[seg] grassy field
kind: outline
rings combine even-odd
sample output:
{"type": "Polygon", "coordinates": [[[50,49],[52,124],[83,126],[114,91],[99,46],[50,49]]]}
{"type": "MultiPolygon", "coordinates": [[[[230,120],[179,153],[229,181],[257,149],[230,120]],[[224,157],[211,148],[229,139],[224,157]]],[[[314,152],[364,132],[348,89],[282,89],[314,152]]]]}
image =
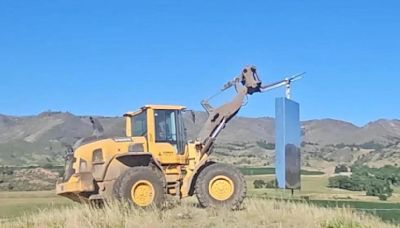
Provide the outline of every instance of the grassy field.
{"type": "Polygon", "coordinates": [[[172,204],[162,210],[155,209],[145,210],[139,210],[126,206],[125,204],[113,203],[102,209],[95,209],[80,205],[74,205],[63,208],[50,208],[33,214],[1,222],[0,226],[7,227],[108,227],[220,227],[228,226],[229,227],[305,227],[309,228],[318,227],[328,228],[345,227],[397,227],[383,222],[377,218],[367,214],[359,213],[353,210],[344,208],[339,209],[321,208],[311,205],[300,203],[259,199],[255,200],[250,199],[245,201],[245,208],[237,211],[233,211],[223,208],[211,209],[203,209],[198,207],[196,202],[192,199],[186,199],[180,204],[172,204]]]}
{"type": "MultiPolygon", "coordinates": [[[[313,213],[318,210],[317,207],[326,208],[340,208],[336,210],[321,209],[321,211],[332,213],[337,215],[353,209],[361,213],[374,214],[386,221],[400,224],[400,210],[391,211],[386,209],[400,209],[400,189],[396,187],[394,196],[390,198],[388,202],[381,202],[375,197],[368,197],[362,192],[354,192],[327,188],[328,179],[325,175],[307,176],[302,176],[302,191],[296,191],[293,197],[289,191],[276,190],[274,189],[255,189],[252,182],[257,179],[261,179],[266,181],[275,179],[273,175],[255,175],[246,177],[248,188],[248,200],[246,203],[246,210],[239,214],[245,218],[252,217],[250,214],[253,209],[261,207],[267,210],[271,210],[276,207],[286,207],[304,210],[303,213],[313,213]],[[364,210],[374,208],[380,210],[364,210]],[[284,201],[292,201],[288,204],[284,201]],[[256,203],[259,201],[263,203],[260,204],[256,203]],[[249,205],[255,208],[248,208],[249,205]]],[[[55,196],[54,192],[48,191],[44,192],[0,192],[0,226],[11,226],[7,221],[13,221],[17,218],[16,222],[11,225],[21,224],[21,219],[25,219],[29,224],[32,223],[32,227],[40,227],[36,221],[33,221],[33,214],[39,213],[39,221],[47,223],[44,213],[53,214],[57,211],[61,213],[73,213],[74,216],[77,212],[89,213],[85,207],[60,197],[55,196]]],[[[187,210],[194,210],[200,213],[215,213],[210,211],[202,212],[197,206],[195,198],[189,198],[183,202],[183,206],[171,206],[173,211],[184,213],[187,210]]],[[[258,224],[268,224],[272,221],[262,219],[267,213],[262,214],[252,215],[257,219],[254,224],[247,223],[247,225],[262,226],[258,224]]],[[[285,221],[282,216],[274,219],[275,225],[270,227],[279,227],[278,224],[285,225],[294,225],[289,221],[285,221]]],[[[326,221],[338,221],[344,217],[340,215],[338,220],[328,216],[326,221]]],[[[80,225],[85,225],[94,221],[79,221],[80,225]]],[[[322,222],[317,224],[314,224],[310,227],[324,227],[322,222]]],[[[188,220],[195,220],[194,214],[189,216],[188,220]]],[[[57,224],[63,223],[62,218],[58,218],[57,224]]],[[[186,219],[183,220],[178,224],[186,224],[186,219]]],[[[158,216],[165,217],[164,213],[158,213],[158,216]]],[[[227,216],[224,220],[231,222],[227,216]]],[[[214,220],[215,224],[219,224],[217,220],[214,220]]],[[[129,221],[120,221],[124,224],[129,221]]],[[[340,226],[330,226],[333,227],[342,227],[340,226]]],[[[167,211],[167,214],[173,212],[167,211]]]]}
{"type": "Polygon", "coordinates": [[[38,211],[42,209],[49,208],[57,208],[67,206],[73,203],[69,200],[56,196],[54,192],[50,191],[40,191],[38,192],[0,192],[0,219],[21,216],[27,213],[38,211]]]}

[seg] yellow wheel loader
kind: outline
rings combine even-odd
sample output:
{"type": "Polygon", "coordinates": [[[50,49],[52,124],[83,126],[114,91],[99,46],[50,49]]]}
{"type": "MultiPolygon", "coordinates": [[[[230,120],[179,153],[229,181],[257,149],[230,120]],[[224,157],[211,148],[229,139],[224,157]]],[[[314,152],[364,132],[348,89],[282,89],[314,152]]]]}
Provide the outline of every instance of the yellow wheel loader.
{"type": "MultiPolygon", "coordinates": [[[[216,163],[209,159],[215,140],[228,122],[237,114],[247,95],[267,90],[277,84],[263,86],[257,74],[255,66],[248,66],[243,69],[240,75],[224,85],[222,91],[234,86],[237,93],[231,101],[217,108],[213,108],[206,99],[202,104],[209,116],[198,137],[191,141],[187,141],[183,116],[186,107],[173,105],[147,105],[134,112],[124,113],[126,136],[103,139],[98,134],[89,138],[79,141],[77,146],[70,149],[66,156],[65,174],[58,182],[56,188],[57,194],[79,202],[101,201],[109,199],[117,199],[127,201],[138,207],[161,206],[164,202],[166,194],[183,198],[196,194],[200,205],[204,207],[223,206],[235,209],[239,208],[246,195],[246,184],[243,176],[238,169],[231,165],[216,163]]],[[[94,125],[99,125],[98,121],[91,119],[94,125]]],[[[97,127],[97,132],[102,131],[101,127],[97,127]]]]}

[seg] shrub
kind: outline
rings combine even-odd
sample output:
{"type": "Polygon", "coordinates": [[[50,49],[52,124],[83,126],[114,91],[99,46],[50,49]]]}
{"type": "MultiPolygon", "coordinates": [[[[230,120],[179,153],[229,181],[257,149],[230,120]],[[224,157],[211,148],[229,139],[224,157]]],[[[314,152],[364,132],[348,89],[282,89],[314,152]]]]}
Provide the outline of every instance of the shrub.
{"type": "Polygon", "coordinates": [[[350,171],[349,167],[343,164],[339,164],[341,165],[337,165],[335,168],[335,171],[334,171],[336,174],[344,172],[348,172],[350,171]]]}
{"type": "Polygon", "coordinates": [[[336,144],[335,147],[339,149],[342,149],[346,147],[347,146],[343,143],[339,143],[341,144],[336,144]]]}
{"type": "Polygon", "coordinates": [[[275,148],[275,144],[273,143],[267,143],[263,141],[260,141],[256,142],[259,147],[269,150],[274,150],[275,148]]]}
{"type": "Polygon", "coordinates": [[[14,188],[14,186],[10,184],[8,186],[8,190],[13,190],[14,188]]]}
{"type": "Polygon", "coordinates": [[[361,148],[366,149],[380,150],[384,148],[385,146],[381,144],[377,143],[373,141],[369,141],[369,142],[364,143],[360,145],[361,148]]]}
{"type": "Polygon", "coordinates": [[[7,170],[5,173],[5,174],[10,176],[14,174],[14,171],[12,170],[7,170]]]}
{"type": "Polygon", "coordinates": [[[350,177],[346,176],[337,176],[329,178],[329,180],[328,187],[333,188],[338,188],[348,190],[353,190],[353,183],[350,177]]]}
{"type": "Polygon", "coordinates": [[[261,180],[255,180],[253,183],[254,187],[257,189],[264,188],[265,184],[266,185],[265,181],[261,180]]]}
{"type": "Polygon", "coordinates": [[[274,189],[276,188],[277,184],[277,180],[272,180],[265,183],[265,188],[274,189]]]}
{"type": "Polygon", "coordinates": [[[389,198],[385,195],[379,195],[378,197],[381,201],[385,201],[389,198]]]}

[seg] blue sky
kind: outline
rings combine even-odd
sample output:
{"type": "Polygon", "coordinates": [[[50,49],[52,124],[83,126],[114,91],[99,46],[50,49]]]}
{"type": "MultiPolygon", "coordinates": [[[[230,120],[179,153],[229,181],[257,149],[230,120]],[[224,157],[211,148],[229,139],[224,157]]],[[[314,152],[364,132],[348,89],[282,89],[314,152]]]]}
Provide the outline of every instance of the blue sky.
{"type": "MultiPolygon", "coordinates": [[[[116,116],[147,103],[165,103],[182,104],[196,110],[201,110],[200,101],[216,92],[226,81],[237,75],[246,64],[255,64],[263,81],[267,83],[278,80],[287,75],[307,71],[306,77],[294,85],[293,98],[301,103],[301,119],[328,118],[342,119],[361,125],[379,118],[400,118],[399,86],[400,80],[400,18],[398,1],[163,1],[18,1],[6,0],[0,2],[0,113],[12,115],[25,115],[36,114],[46,110],[69,111],[76,114],[92,114],[116,116]]],[[[250,97],[248,105],[241,110],[241,115],[257,117],[274,115],[274,97],[283,95],[282,89],[266,94],[257,94],[250,97]]],[[[216,105],[233,95],[229,93],[214,101],[216,105]]]]}

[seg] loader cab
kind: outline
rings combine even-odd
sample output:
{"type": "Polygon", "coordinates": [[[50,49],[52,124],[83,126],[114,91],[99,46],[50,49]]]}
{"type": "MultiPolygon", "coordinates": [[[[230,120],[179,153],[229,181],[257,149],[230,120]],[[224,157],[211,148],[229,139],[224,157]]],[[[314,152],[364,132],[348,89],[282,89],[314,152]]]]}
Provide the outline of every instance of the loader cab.
{"type": "Polygon", "coordinates": [[[128,137],[139,138],[145,138],[146,146],[145,151],[153,153],[157,157],[164,163],[181,163],[180,160],[184,160],[182,156],[185,154],[185,149],[187,140],[184,123],[183,114],[185,107],[181,106],[165,105],[146,105],[136,112],[128,113],[124,115],[126,119],[126,134],[128,137]]]}

